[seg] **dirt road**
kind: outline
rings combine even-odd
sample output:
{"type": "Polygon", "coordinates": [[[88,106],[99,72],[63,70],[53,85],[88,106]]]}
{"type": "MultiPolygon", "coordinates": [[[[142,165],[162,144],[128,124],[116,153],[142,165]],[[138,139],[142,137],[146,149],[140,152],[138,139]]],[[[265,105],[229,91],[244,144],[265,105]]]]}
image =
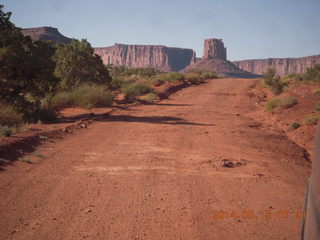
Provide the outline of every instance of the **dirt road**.
{"type": "Polygon", "coordinates": [[[299,211],[302,207],[305,182],[311,166],[306,162],[303,150],[270,126],[260,126],[259,122],[251,118],[257,109],[255,102],[248,93],[256,80],[244,79],[218,79],[202,85],[184,89],[157,104],[132,107],[128,109],[120,109],[104,120],[93,124],[88,129],[78,130],[73,134],[38,147],[36,153],[44,155],[45,159],[31,155],[24,158],[33,158],[34,164],[17,162],[0,173],[0,239],[31,239],[35,240],[66,239],[183,239],[187,240],[282,239],[299,239],[300,229],[299,211]]]}

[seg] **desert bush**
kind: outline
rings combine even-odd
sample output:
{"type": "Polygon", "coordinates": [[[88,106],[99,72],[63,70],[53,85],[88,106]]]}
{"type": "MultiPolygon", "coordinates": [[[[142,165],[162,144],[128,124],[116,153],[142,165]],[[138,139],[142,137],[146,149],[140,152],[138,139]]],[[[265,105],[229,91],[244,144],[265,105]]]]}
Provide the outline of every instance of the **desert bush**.
{"type": "Polygon", "coordinates": [[[200,84],[204,82],[204,79],[202,79],[200,74],[198,73],[192,72],[190,72],[186,74],[185,77],[185,81],[190,84],[196,84],[194,85],[200,84]]]}
{"type": "Polygon", "coordinates": [[[289,83],[298,81],[302,81],[303,79],[303,75],[301,74],[290,73],[288,74],[283,77],[282,76],[282,81],[286,83],[289,83]]]}
{"type": "Polygon", "coordinates": [[[292,97],[287,97],[281,100],[281,107],[284,108],[289,108],[298,103],[297,99],[296,99],[292,97]]]}
{"type": "Polygon", "coordinates": [[[320,111],[320,102],[319,102],[315,104],[314,109],[318,111],[320,111]]]}
{"type": "Polygon", "coordinates": [[[214,79],[218,78],[218,76],[215,72],[211,71],[202,71],[202,74],[201,74],[204,79],[214,79]]]}
{"type": "Polygon", "coordinates": [[[142,77],[138,75],[132,74],[134,75],[122,75],[112,76],[112,79],[109,85],[109,88],[113,90],[120,89],[127,85],[137,82],[146,82],[147,78],[142,77]]]}
{"type": "Polygon", "coordinates": [[[0,108],[0,125],[5,126],[3,125],[10,127],[18,127],[22,125],[23,123],[23,118],[22,114],[18,113],[13,106],[7,105],[1,105],[0,108]]]}
{"type": "Polygon", "coordinates": [[[199,69],[192,69],[187,72],[189,73],[193,73],[199,75],[202,80],[210,79],[214,78],[218,78],[218,76],[216,72],[212,71],[203,70],[199,69]]]}
{"type": "Polygon", "coordinates": [[[285,83],[281,81],[281,80],[280,76],[276,76],[276,71],[273,69],[268,69],[266,73],[264,75],[264,80],[265,86],[272,90],[275,95],[278,95],[282,93],[285,85],[285,83]]]}
{"type": "Polygon", "coordinates": [[[162,85],[164,82],[164,80],[159,78],[156,78],[152,79],[152,85],[156,87],[162,85]]]}
{"type": "Polygon", "coordinates": [[[128,75],[138,75],[144,77],[150,77],[156,75],[159,71],[156,70],[152,68],[133,68],[129,69],[129,68],[125,70],[125,74],[128,75]]]}
{"type": "Polygon", "coordinates": [[[172,72],[170,73],[163,73],[155,75],[151,78],[152,85],[157,86],[159,86],[165,82],[173,83],[174,82],[183,82],[185,80],[185,76],[183,74],[176,72],[172,72]]]}
{"type": "Polygon", "coordinates": [[[316,115],[312,114],[314,115],[309,115],[305,117],[304,121],[306,125],[310,125],[317,124],[317,123],[320,118],[320,114],[314,114],[316,115]]]}
{"type": "Polygon", "coordinates": [[[140,96],[145,94],[153,92],[153,90],[150,86],[145,83],[143,83],[137,82],[139,83],[135,83],[129,84],[123,87],[122,90],[125,95],[125,98],[128,100],[134,100],[136,96],[140,96]]]}
{"type": "Polygon", "coordinates": [[[269,100],[268,100],[266,104],[265,105],[265,110],[269,112],[270,113],[274,113],[278,107],[279,108],[281,105],[281,100],[278,98],[274,98],[269,100]]]}
{"type": "Polygon", "coordinates": [[[62,109],[67,107],[71,107],[73,103],[71,95],[71,92],[64,91],[58,93],[50,99],[48,100],[51,102],[46,102],[44,108],[49,108],[58,111],[62,109]]]}
{"type": "Polygon", "coordinates": [[[320,64],[316,64],[314,65],[310,68],[308,68],[306,72],[303,76],[304,80],[308,82],[319,82],[320,80],[320,64]]]}
{"type": "Polygon", "coordinates": [[[119,66],[109,65],[107,67],[112,77],[119,76],[123,76],[138,75],[142,77],[150,77],[155,75],[159,73],[159,71],[155,69],[151,68],[128,68],[123,66],[119,66]]]}
{"type": "Polygon", "coordinates": [[[72,105],[74,106],[87,108],[98,107],[103,107],[111,105],[113,100],[113,95],[111,92],[104,90],[106,89],[102,86],[90,85],[82,85],[71,92],[72,105]]]}
{"type": "Polygon", "coordinates": [[[289,73],[283,77],[285,78],[283,79],[292,79],[296,77],[298,75],[294,73],[289,73]]]}
{"type": "Polygon", "coordinates": [[[265,103],[265,108],[267,112],[273,113],[277,111],[278,110],[289,108],[298,103],[297,99],[296,99],[292,97],[287,97],[283,99],[275,98],[268,100],[266,104],[265,103]]]}
{"type": "Polygon", "coordinates": [[[141,97],[142,100],[149,102],[151,102],[157,99],[157,95],[154,93],[149,93],[141,97]]]}
{"type": "Polygon", "coordinates": [[[3,136],[7,137],[10,136],[16,132],[16,128],[14,127],[10,127],[6,125],[0,125],[0,135],[3,136]]]}
{"type": "Polygon", "coordinates": [[[83,85],[70,91],[64,91],[59,93],[54,96],[44,105],[42,109],[44,115],[47,114],[50,116],[50,112],[57,112],[64,108],[69,107],[81,107],[85,108],[100,107],[108,106],[112,104],[113,98],[113,94],[105,89],[103,86],[91,85],[83,85]]]}
{"type": "Polygon", "coordinates": [[[165,74],[165,81],[172,82],[183,82],[185,78],[183,74],[176,72],[170,72],[172,73],[165,74]]]}

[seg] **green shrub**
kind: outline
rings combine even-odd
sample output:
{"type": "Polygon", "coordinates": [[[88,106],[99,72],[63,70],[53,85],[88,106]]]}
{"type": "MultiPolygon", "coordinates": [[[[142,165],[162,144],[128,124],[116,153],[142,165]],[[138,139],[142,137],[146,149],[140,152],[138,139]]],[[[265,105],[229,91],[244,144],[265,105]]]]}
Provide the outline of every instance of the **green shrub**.
{"type": "Polygon", "coordinates": [[[183,82],[185,79],[184,75],[180,73],[176,72],[172,72],[165,75],[165,81],[172,82],[183,82]]]}
{"type": "Polygon", "coordinates": [[[278,98],[275,98],[268,100],[266,104],[265,105],[266,112],[267,111],[270,113],[274,113],[278,107],[279,108],[281,105],[281,100],[278,98]]]}
{"type": "Polygon", "coordinates": [[[11,127],[18,127],[22,125],[23,123],[23,118],[22,114],[19,114],[12,106],[8,105],[1,105],[0,108],[0,125],[5,125],[11,127]]]}
{"type": "Polygon", "coordinates": [[[157,86],[159,86],[165,82],[173,83],[174,82],[183,82],[185,80],[185,76],[183,74],[176,72],[172,72],[170,73],[163,73],[155,75],[151,78],[152,85],[157,86]]]}
{"type": "Polygon", "coordinates": [[[33,163],[32,159],[24,158],[19,158],[18,161],[19,161],[31,164],[33,163]]]}
{"type": "Polygon", "coordinates": [[[125,95],[125,98],[128,100],[134,100],[136,96],[140,96],[145,94],[153,92],[153,89],[148,85],[144,83],[139,83],[139,82],[137,83],[129,84],[123,87],[122,90],[125,95]]]}
{"type": "Polygon", "coordinates": [[[265,86],[271,90],[272,90],[275,95],[278,95],[282,93],[285,85],[286,85],[283,81],[282,83],[280,76],[276,76],[276,71],[273,69],[268,69],[266,73],[264,75],[264,80],[265,86]]]}
{"type": "Polygon", "coordinates": [[[201,74],[204,79],[214,79],[218,78],[217,74],[215,72],[211,71],[203,71],[202,74],[201,74]]]}
{"type": "Polygon", "coordinates": [[[309,115],[305,117],[305,121],[304,119],[306,125],[310,125],[317,124],[317,123],[320,118],[320,114],[315,114],[317,115],[309,115]]]}
{"type": "Polygon", "coordinates": [[[6,136],[6,137],[10,136],[16,132],[16,128],[15,127],[11,127],[4,125],[0,125],[0,135],[2,136],[6,136]]]}
{"type": "Polygon", "coordinates": [[[152,68],[127,68],[123,66],[118,66],[108,65],[107,67],[112,77],[117,76],[123,76],[138,75],[144,77],[150,77],[155,75],[160,72],[159,71],[152,68]]]}
{"type": "Polygon", "coordinates": [[[306,72],[303,77],[304,77],[304,80],[308,82],[319,82],[320,80],[320,64],[316,64],[314,65],[310,68],[308,68],[306,72]]]}
{"type": "Polygon", "coordinates": [[[43,115],[48,114],[50,117],[50,111],[57,112],[64,108],[69,107],[81,107],[86,108],[99,107],[103,107],[111,105],[113,100],[113,94],[110,92],[105,90],[104,86],[90,85],[83,85],[70,91],[64,91],[57,94],[50,99],[43,108],[43,115]]]}
{"type": "Polygon", "coordinates": [[[320,102],[318,102],[317,104],[316,102],[314,109],[318,111],[320,111],[320,102]]]}
{"type": "Polygon", "coordinates": [[[124,77],[120,76],[113,76],[111,81],[109,85],[109,88],[113,90],[120,89],[123,85],[125,82],[125,81],[124,77]]]}
{"type": "Polygon", "coordinates": [[[281,107],[284,108],[288,108],[292,107],[292,106],[297,104],[298,103],[297,99],[296,99],[292,97],[288,97],[281,100],[281,107]]]}
{"type": "Polygon", "coordinates": [[[188,73],[192,73],[196,74],[203,80],[215,78],[218,78],[218,76],[216,72],[204,70],[198,69],[192,69],[188,71],[188,73]]]}
{"type": "Polygon", "coordinates": [[[155,78],[153,79],[152,80],[152,85],[157,87],[158,86],[162,85],[164,82],[164,80],[159,78],[155,78]]]}
{"type": "Polygon", "coordinates": [[[72,101],[71,92],[64,91],[58,93],[49,100],[51,102],[47,102],[46,104],[51,106],[47,106],[47,108],[50,108],[54,110],[58,111],[64,108],[72,106],[72,101]]]}
{"type": "Polygon", "coordinates": [[[201,77],[201,75],[197,73],[193,72],[190,72],[186,74],[185,77],[186,82],[190,84],[195,84],[195,85],[203,83],[204,81],[201,77]]]}
{"type": "Polygon", "coordinates": [[[146,95],[141,97],[141,99],[146,101],[151,102],[157,99],[157,95],[154,93],[150,93],[146,94],[146,95]]]}
{"type": "Polygon", "coordinates": [[[289,73],[283,77],[285,78],[283,79],[292,79],[296,77],[298,75],[294,73],[289,73]]]}
{"type": "Polygon", "coordinates": [[[83,85],[71,91],[71,97],[73,106],[80,107],[88,108],[89,109],[93,107],[103,107],[111,105],[113,100],[113,94],[110,92],[106,91],[104,87],[100,86],[92,85],[83,85]]]}
{"type": "Polygon", "coordinates": [[[268,100],[266,104],[265,103],[265,108],[267,112],[273,113],[277,111],[277,110],[289,108],[298,103],[297,99],[296,99],[292,97],[287,97],[283,99],[275,98],[268,100]]]}

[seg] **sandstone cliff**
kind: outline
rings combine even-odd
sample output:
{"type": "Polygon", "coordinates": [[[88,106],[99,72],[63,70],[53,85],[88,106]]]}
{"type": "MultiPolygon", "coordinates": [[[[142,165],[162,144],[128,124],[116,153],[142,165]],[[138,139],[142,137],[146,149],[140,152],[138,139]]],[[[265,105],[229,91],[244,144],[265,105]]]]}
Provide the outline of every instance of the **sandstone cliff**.
{"type": "Polygon", "coordinates": [[[223,39],[219,39],[212,38],[208,39],[205,39],[204,43],[203,58],[201,59],[216,59],[227,60],[226,51],[226,49],[222,40],[223,39]]]}
{"type": "Polygon", "coordinates": [[[195,61],[195,52],[191,49],[174,48],[158,45],[135,45],[115,44],[114,46],[108,47],[99,48],[95,48],[95,53],[101,56],[105,64],[113,64],[119,66],[125,66],[130,68],[134,68],[147,67],[154,68],[163,71],[178,71],[186,67],[191,63],[195,61]]]}
{"type": "Polygon", "coordinates": [[[49,27],[45,27],[47,26],[43,27],[33,28],[22,29],[22,34],[26,36],[30,36],[34,41],[39,40],[47,41],[51,41],[53,45],[57,44],[58,43],[70,43],[71,41],[71,39],[64,36],[59,32],[57,28],[49,27]]]}
{"type": "MultiPolygon", "coordinates": [[[[196,58],[195,52],[191,49],[174,48],[158,45],[133,45],[115,44],[114,46],[102,48],[95,48],[95,53],[101,56],[105,64],[113,64],[132,68],[143,67],[149,67],[164,71],[179,71],[185,69],[197,68],[215,71],[225,76],[252,77],[263,74],[268,68],[274,68],[279,75],[285,75],[289,73],[303,73],[310,67],[316,63],[320,63],[320,55],[298,58],[280,58],[258,59],[229,62],[226,56],[226,49],[221,39],[210,38],[205,40],[204,45],[204,53],[202,59],[196,58]]],[[[33,28],[23,29],[22,33],[29,36],[34,40],[47,40],[52,41],[53,46],[57,43],[70,43],[71,39],[62,35],[56,28],[50,27],[33,28]]]]}
{"type": "Polygon", "coordinates": [[[259,77],[259,76],[242,70],[226,59],[226,49],[222,40],[223,39],[219,39],[212,38],[208,39],[205,39],[204,43],[203,58],[199,59],[195,58],[192,64],[183,69],[182,72],[187,72],[194,69],[213,71],[224,77],[250,78],[259,77]]]}
{"type": "Polygon", "coordinates": [[[266,72],[268,68],[272,68],[276,70],[278,75],[282,76],[291,73],[302,73],[306,72],[307,68],[309,68],[313,65],[320,62],[320,55],[313,56],[297,58],[279,58],[259,59],[245,60],[239,61],[235,61],[232,63],[241,69],[252,73],[261,75],[266,72]]]}

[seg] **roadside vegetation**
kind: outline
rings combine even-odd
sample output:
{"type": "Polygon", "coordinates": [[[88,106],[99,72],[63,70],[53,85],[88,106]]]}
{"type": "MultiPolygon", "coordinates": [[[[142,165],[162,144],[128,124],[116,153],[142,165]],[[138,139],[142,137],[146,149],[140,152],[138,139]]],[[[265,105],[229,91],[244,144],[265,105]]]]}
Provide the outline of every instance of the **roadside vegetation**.
{"type": "MultiPolygon", "coordinates": [[[[320,80],[320,64],[316,64],[310,68],[303,74],[288,74],[282,77],[276,75],[276,71],[274,69],[270,69],[264,74],[264,78],[263,83],[264,87],[272,91],[275,97],[268,100],[265,105],[265,110],[270,113],[275,113],[291,107],[299,103],[298,102],[297,98],[292,96],[287,96],[294,90],[298,90],[309,86],[312,89],[313,86],[315,86],[311,92],[310,97],[314,96],[315,97],[320,96],[320,90],[319,86],[320,80]]],[[[315,102],[312,108],[314,112],[306,116],[303,121],[307,125],[311,125],[316,124],[320,117],[320,102],[315,102]]],[[[289,127],[289,129],[293,130],[299,127],[298,124],[300,123],[293,122],[289,127]]]]}
{"type": "Polygon", "coordinates": [[[105,107],[111,105],[116,94],[124,94],[124,101],[131,102],[139,100],[148,101],[153,101],[159,98],[154,89],[163,85],[178,84],[199,84],[210,78],[218,78],[214,72],[194,71],[184,74],[175,72],[169,73],[163,73],[151,68],[143,68],[131,69],[123,67],[109,66],[104,65],[100,56],[94,54],[94,50],[88,41],[73,39],[70,44],[58,44],[54,46],[48,41],[35,41],[21,33],[21,29],[17,27],[10,21],[11,13],[3,11],[3,5],[0,5],[0,97],[0,136],[8,136],[20,130],[23,125],[35,122],[51,122],[56,121],[62,109],[68,107],[80,107],[90,109],[96,107],[105,107]]]}
{"type": "MultiPolygon", "coordinates": [[[[291,73],[286,75],[286,76],[281,77],[277,75],[276,76],[276,71],[273,69],[268,69],[266,73],[264,75],[264,86],[269,89],[276,95],[278,95],[302,84],[310,84],[320,82],[320,64],[316,64],[310,68],[303,74],[295,74],[291,73]]],[[[314,90],[314,95],[320,95],[320,89],[318,88],[314,90]]]]}
{"type": "Polygon", "coordinates": [[[19,130],[25,123],[43,121],[54,121],[60,109],[66,106],[79,106],[89,108],[95,106],[102,106],[111,104],[113,96],[108,90],[108,86],[111,80],[107,67],[103,63],[100,57],[94,54],[93,49],[90,44],[85,40],[74,40],[69,44],[59,44],[53,47],[50,42],[40,41],[32,41],[30,37],[25,37],[17,27],[10,21],[11,13],[3,11],[3,5],[0,5],[0,90],[0,135],[8,136],[19,130]]]}
{"type": "Polygon", "coordinates": [[[180,84],[183,85],[195,85],[203,83],[206,79],[210,79],[219,78],[215,72],[208,71],[194,70],[184,74],[176,72],[165,73],[149,68],[142,68],[130,69],[123,67],[109,65],[108,67],[110,74],[111,78],[110,87],[113,91],[118,92],[124,94],[125,100],[131,102],[139,100],[148,101],[153,101],[159,98],[155,89],[162,86],[167,86],[180,84]]]}
{"type": "Polygon", "coordinates": [[[298,103],[297,99],[292,97],[288,97],[281,99],[276,97],[276,98],[269,99],[265,105],[265,108],[268,112],[273,113],[274,113],[281,110],[292,107],[292,106],[297,104],[298,103]]]}

